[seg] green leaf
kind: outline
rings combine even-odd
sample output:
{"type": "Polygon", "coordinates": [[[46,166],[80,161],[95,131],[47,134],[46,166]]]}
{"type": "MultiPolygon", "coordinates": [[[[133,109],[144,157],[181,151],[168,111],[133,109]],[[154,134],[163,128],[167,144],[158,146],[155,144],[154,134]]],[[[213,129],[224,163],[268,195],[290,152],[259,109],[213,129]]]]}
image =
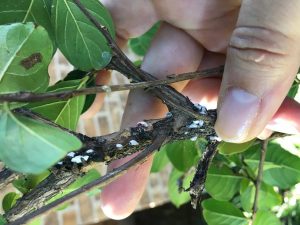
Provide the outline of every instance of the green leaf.
{"type": "Polygon", "coordinates": [[[158,22],[152,26],[147,32],[140,36],[139,37],[130,39],[128,43],[130,48],[132,49],[134,53],[140,56],[144,56],[148,50],[150,46],[151,42],[153,38],[157,32],[160,26],[160,22],[158,22]]]}
{"type": "Polygon", "coordinates": [[[51,23],[50,15],[51,9],[51,1],[47,0],[1,0],[0,5],[0,25],[20,22],[21,23],[30,22],[34,22],[35,24],[43,26],[47,30],[49,35],[53,41],[55,40],[51,23]]]}
{"type": "Polygon", "coordinates": [[[34,175],[29,175],[25,177],[19,178],[18,180],[14,180],[13,183],[14,187],[18,189],[21,193],[25,194],[27,193],[34,188],[42,181],[47,177],[49,176],[50,172],[51,171],[46,170],[46,171],[40,174],[34,175]]]}
{"type": "Polygon", "coordinates": [[[281,225],[282,223],[280,221],[272,212],[263,210],[258,210],[256,214],[255,219],[253,222],[253,225],[281,225]]]}
{"type": "MultiPolygon", "coordinates": [[[[270,143],[267,150],[266,157],[264,165],[264,169],[263,178],[264,182],[272,186],[277,186],[282,189],[286,189],[291,187],[300,182],[300,158],[283,149],[279,144],[270,143]]],[[[245,161],[253,170],[257,169],[258,167],[260,155],[260,145],[255,145],[248,150],[244,153],[245,161]]]]}
{"type": "Polygon", "coordinates": [[[5,218],[1,215],[0,216],[0,225],[4,225],[8,223],[7,222],[5,218]]]}
{"type": "MultiPolygon", "coordinates": [[[[68,60],[77,68],[84,71],[88,71],[92,69],[98,70],[106,66],[110,61],[112,56],[110,47],[109,47],[105,38],[81,11],[72,0],[53,0],[52,17],[52,23],[53,25],[57,43],[59,48],[68,60]]],[[[107,28],[114,38],[115,34],[112,19],[108,11],[98,0],[85,0],[81,2],[85,7],[99,23],[107,28]]]]}
{"type": "Polygon", "coordinates": [[[218,146],[217,148],[220,154],[228,155],[240,153],[245,151],[251,146],[252,146],[256,139],[253,139],[253,140],[243,143],[230,143],[222,141],[218,146]]]}
{"type": "Polygon", "coordinates": [[[227,201],[231,199],[239,190],[239,187],[241,182],[244,178],[243,177],[234,175],[232,171],[228,168],[224,166],[220,167],[216,167],[212,165],[209,169],[208,172],[207,179],[205,183],[205,186],[206,190],[214,199],[222,201],[227,201]]]}
{"type": "Polygon", "coordinates": [[[57,128],[55,128],[35,120],[18,115],[14,115],[6,106],[4,111],[0,111],[0,144],[1,148],[0,153],[0,158],[6,165],[10,169],[23,173],[39,174],[43,172],[59,160],[65,156],[68,152],[77,150],[81,148],[81,142],[74,136],[57,128]]]}
{"type": "MultiPolygon", "coordinates": [[[[54,122],[68,129],[72,130],[76,130],[77,124],[85,102],[85,96],[80,96],[65,100],[57,100],[45,101],[37,103],[29,104],[27,107],[33,111],[54,122]]],[[[84,78],[80,80],[74,80],[62,81],[48,88],[47,92],[53,92],[74,90],[79,89],[85,86],[87,79],[88,78],[84,78]]]]}
{"type": "MultiPolygon", "coordinates": [[[[275,192],[273,187],[264,183],[261,183],[261,186],[259,194],[258,203],[258,207],[259,209],[264,210],[270,209],[275,206],[279,205],[282,203],[282,199],[281,195],[276,192],[275,192]]],[[[255,191],[256,189],[253,183],[249,181],[244,180],[241,185],[240,193],[242,206],[245,211],[252,212],[254,201],[255,195],[255,191]]]]}
{"type": "Polygon", "coordinates": [[[248,225],[249,221],[244,216],[242,212],[237,208],[232,203],[219,201],[212,199],[208,199],[202,202],[203,211],[203,215],[208,225],[248,225]]]}
{"type": "MultiPolygon", "coordinates": [[[[53,46],[45,29],[40,26],[35,27],[33,23],[22,24],[18,23],[19,24],[5,25],[0,25],[0,32],[1,33],[0,40],[0,94],[10,93],[24,91],[40,92],[45,90],[48,86],[49,78],[47,70],[49,64],[52,56],[53,46]]],[[[3,108],[3,104],[0,104],[0,109],[3,108]]],[[[24,105],[23,103],[15,104],[16,105],[24,105]]]]}
{"type": "Polygon", "coordinates": [[[178,170],[183,172],[188,170],[190,167],[194,165],[197,160],[200,156],[200,153],[198,149],[199,145],[198,141],[194,141],[187,140],[183,141],[179,141],[173,142],[164,146],[161,151],[166,151],[167,155],[174,167],[178,170]]]}
{"type": "Polygon", "coordinates": [[[70,185],[65,189],[57,195],[50,199],[47,203],[50,203],[58,199],[59,199],[69,193],[97,179],[101,177],[101,174],[95,169],[91,169],[83,176],[79,178],[73,183],[70,185]]]}
{"type": "Polygon", "coordinates": [[[164,170],[165,166],[169,163],[168,155],[167,157],[167,152],[163,149],[159,150],[159,151],[155,153],[151,169],[151,173],[155,173],[160,172],[163,168],[164,170]]]}
{"type": "Polygon", "coordinates": [[[17,200],[17,199],[21,197],[20,195],[14,192],[9,192],[11,193],[6,194],[3,199],[2,202],[2,207],[5,212],[9,211],[15,204],[17,200]]]}
{"type": "Polygon", "coordinates": [[[184,179],[183,180],[182,184],[183,186],[183,188],[188,188],[193,177],[193,174],[190,174],[186,176],[183,172],[179,171],[174,168],[173,169],[170,175],[168,183],[168,194],[171,202],[177,207],[179,207],[184,204],[190,201],[190,196],[188,192],[180,191],[182,192],[179,191],[180,185],[180,180],[184,179]]]}

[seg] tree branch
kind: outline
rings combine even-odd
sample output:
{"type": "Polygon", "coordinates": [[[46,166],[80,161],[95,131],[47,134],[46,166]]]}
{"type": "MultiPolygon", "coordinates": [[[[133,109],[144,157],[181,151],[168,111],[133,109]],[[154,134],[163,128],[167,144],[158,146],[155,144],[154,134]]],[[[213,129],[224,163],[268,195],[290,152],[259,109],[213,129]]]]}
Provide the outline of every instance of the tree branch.
{"type": "Polygon", "coordinates": [[[201,200],[202,193],[204,189],[208,169],[209,169],[210,164],[214,157],[217,152],[217,146],[219,143],[217,136],[207,136],[208,143],[207,147],[203,154],[201,159],[198,164],[195,175],[192,181],[191,182],[190,187],[186,190],[190,192],[191,199],[191,203],[193,208],[196,209],[198,204],[201,200]]]}
{"type": "Polygon", "coordinates": [[[102,187],[110,183],[119,177],[124,174],[131,168],[143,162],[156,150],[164,143],[167,137],[165,135],[156,138],[151,145],[150,145],[143,151],[137,155],[137,156],[121,166],[113,170],[107,174],[96,180],[68,194],[63,197],[36,210],[30,213],[25,215],[18,219],[7,224],[11,225],[16,225],[23,224],[29,220],[55,207],[62,203],[63,203],[75,197],[80,194],[85,192],[95,187],[102,187]]]}
{"type": "Polygon", "coordinates": [[[149,88],[178,82],[191,79],[198,78],[204,78],[214,76],[219,76],[223,71],[223,66],[218,67],[201,71],[172,75],[166,76],[170,78],[167,79],[141,82],[128,84],[107,86],[107,85],[98,86],[87,88],[80,89],[76,90],[55,92],[43,93],[24,92],[4,94],[0,95],[0,102],[37,102],[47,100],[55,100],[59,99],[62,100],[66,100],[77,96],[93,94],[107,92],[111,92],[129,90],[140,88],[149,88]]]}
{"type": "MultiPolygon", "coordinates": [[[[135,159],[139,162],[163,144],[176,140],[181,140],[188,139],[195,136],[203,137],[210,141],[206,153],[204,153],[202,158],[203,166],[199,165],[196,175],[191,185],[191,192],[198,200],[202,190],[201,186],[203,182],[201,179],[205,179],[207,170],[210,162],[216,151],[215,147],[216,143],[215,138],[214,124],[216,119],[216,110],[208,111],[202,107],[193,104],[189,99],[178,92],[173,88],[164,84],[159,84],[158,86],[148,87],[152,94],[160,99],[168,106],[171,116],[158,120],[146,121],[147,126],[142,123],[133,128],[126,129],[120,132],[100,137],[87,137],[81,134],[73,133],[84,143],[84,147],[77,152],[71,157],[67,157],[51,169],[52,174],[41,183],[34,189],[19,199],[13,208],[5,215],[6,219],[14,224],[18,224],[31,218],[80,193],[84,192],[90,187],[101,184],[105,185],[110,179],[114,179],[135,164],[135,159]],[[146,151],[141,153],[135,158],[126,164],[99,179],[99,180],[85,186],[77,192],[73,192],[65,198],[49,205],[45,206],[46,201],[62,188],[66,187],[70,183],[83,174],[85,169],[90,163],[102,161],[108,162],[134,153],[146,147],[146,151]],[[88,158],[79,163],[72,161],[73,157],[84,157],[88,158]],[[195,127],[190,126],[196,121],[203,125],[195,127]],[[35,212],[29,213],[32,209],[36,209],[35,212]],[[49,185],[49,189],[44,186],[49,185]]],[[[81,10],[107,39],[108,43],[111,47],[113,55],[112,60],[106,69],[114,69],[122,73],[129,78],[133,78],[135,82],[145,81],[146,82],[153,82],[158,80],[155,77],[140,69],[135,67],[131,61],[126,56],[118,47],[108,32],[107,29],[97,22],[78,0],[73,0],[81,10]]],[[[51,125],[51,122],[45,120],[43,121],[51,125]]],[[[37,119],[36,115],[31,115],[37,119]]]]}

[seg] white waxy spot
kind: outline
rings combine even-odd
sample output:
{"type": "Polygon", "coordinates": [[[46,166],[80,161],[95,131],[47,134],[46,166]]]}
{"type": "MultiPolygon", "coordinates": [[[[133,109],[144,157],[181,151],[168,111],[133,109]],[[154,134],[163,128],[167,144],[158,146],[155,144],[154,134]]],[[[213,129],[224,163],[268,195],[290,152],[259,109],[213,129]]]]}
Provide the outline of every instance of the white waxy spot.
{"type": "Polygon", "coordinates": [[[89,156],[85,156],[77,155],[79,156],[75,156],[75,157],[71,159],[71,162],[79,164],[80,163],[82,163],[82,160],[87,161],[89,158],[89,156]]]}
{"type": "Polygon", "coordinates": [[[141,121],[136,124],[139,125],[140,125],[147,128],[148,127],[148,123],[145,122],[145,121],[141,121]]]}
{"type": "Polygon", "coordinates": [[[75,153],[74,152],[70,152],[66,155],[69,157],[73,158],[75,155],[75,153]]]}
{"type": "Polygon", "coordinates": [[[192,141],[196,141],[197,140],[197,136],[195,136],[189,139],[192,141]]]}
{"type": "Polygon", "coordinates": [[[186,135],[190,133],[188,132],[183,133],[186,135]]]}
{"type": "Polygon", "coordinates": [[[80,163],[82,163],[82,156],[75,156],[75,157],[71,159],[71,162],[79,164],[80,163]]]}
{"type": "Polygon", "coordinates": [[[130,145],[135,146],[139,145],[139,143],[137,141],[133,140],[132,139],[129,143],[130,145]]]}
{"type": "Polygon", "coordinates": [[[211,136],[208,138],[212,141],[218,141],[219,142],[223,140],[220,138],[221,137],[216,136],[211,136]]]}
{"type": "Polygon", "coordinates": [[[63,162],[61,161],[56,164],[58,165],[63,165],[63,162]]]}
{"type": "Polygon", "coordinates": [[[124,148],[123,147],[123,145],[121,144],[116,144],[116,147],[120,149],[124,148]]]}
{"type": "Polygon", "coordinates": [[[192,129],[195,128],[199,128],[203,126],[204,125],[204,121],[200,120],[195,120],[187,127],[192,129]]]}
{"type": "Polygon", "coordinates": [[[95,152],[94,151],[93,149],[90,149],[86,151],[87,154],[91,154],[95,152]]]}
{"type": "Polygon", "coordinates": [[[90,157],[86,155],[82,157],[85,161],[88,161],[89,158],[90,157]]]}

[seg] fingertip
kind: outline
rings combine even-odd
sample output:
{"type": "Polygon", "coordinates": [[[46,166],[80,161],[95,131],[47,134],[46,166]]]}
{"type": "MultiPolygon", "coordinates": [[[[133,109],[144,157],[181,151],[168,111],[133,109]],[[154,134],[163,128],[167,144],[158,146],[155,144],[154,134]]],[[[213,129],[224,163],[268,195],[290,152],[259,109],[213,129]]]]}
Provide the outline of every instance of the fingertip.
{"type": "Polygon", "coordinates": [[[218,113],[218,118],[215,125],[215,130],[222,140],[229,142],[236,143],[244,142],[251,139],[253,137],[249,137],[250,130],[255,122],[261,104],[261,100],[259,97],[252,94],[240,88],[229,88],[225,94],[220,109],[218,113]]]}
{"type": "MultiPolygon", "coordinates": [[[[120,220],[125,218],[132,214],[137,206],[141,198],[147,183],[152,163],[152,156],[143,163],[131,169],[124,175],[119,178],[102,189],[100,200],[102,209],[104,214],[111,219],[120,220]]],[[[123,159],[115,161],[109,166],[109,170],[117,167],[123,164],[135,155],[123,159]]]]}

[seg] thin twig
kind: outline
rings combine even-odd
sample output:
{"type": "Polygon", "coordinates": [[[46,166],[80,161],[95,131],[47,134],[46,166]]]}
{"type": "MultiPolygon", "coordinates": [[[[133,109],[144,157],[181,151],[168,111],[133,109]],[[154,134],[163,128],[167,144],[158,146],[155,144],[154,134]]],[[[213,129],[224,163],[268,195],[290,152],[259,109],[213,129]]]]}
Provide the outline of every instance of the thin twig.
{"type": "Polygon", "coordinates": [[[147,88],[174,83],[186,80],[197,78],[204,78],[212,76],[220,76],[223,70],[223,66],[218,67],[201,71],[173,75],[169,75],[170,78],[161,80],[147,81],[135,83],[109,86],[105,85],[98,86],[76,90],[42,93],[24,92],[4,94],[0,95],[0,102],[37,102],[47,100],[47,101],[60,99],[61,100],[66,100],[77,96],[93,94],[106,92],[111,92],[129,90],[140,88],[147,88]]]}
{"type": "Polygon", "coordinates": [[[260,190],[262,180],[263,176],[263,168],[265,160],[267,149],[268,143],[268,139],[262,141],[261,148],[260,158],[258,171],[257,178],[255,184],[255,194],[253,208],[253,214],[252,218],[254,222],[254,220],[256,215],[256,213],[258,209],[258,202],[260,190]]]}
{"type": "Polygon", "coordinates": [[[160,136],[162,137],[157,137],[157,139],[153,141],[153,143],[140,153],[137,156],[121,166],[113,170],[107,174],[96,180],[76,190],[49,204],[44,206],[39,209],[27,214],[20,218],[7,224],[11,225],[16,225],[23,224],[35,217],[73,198],[80,194],[85,192],[95,187],[102,187],[110,183],[127,172],[131,168],[143,162],[155,151],[165,142],[166,136],[160,136]]]}

